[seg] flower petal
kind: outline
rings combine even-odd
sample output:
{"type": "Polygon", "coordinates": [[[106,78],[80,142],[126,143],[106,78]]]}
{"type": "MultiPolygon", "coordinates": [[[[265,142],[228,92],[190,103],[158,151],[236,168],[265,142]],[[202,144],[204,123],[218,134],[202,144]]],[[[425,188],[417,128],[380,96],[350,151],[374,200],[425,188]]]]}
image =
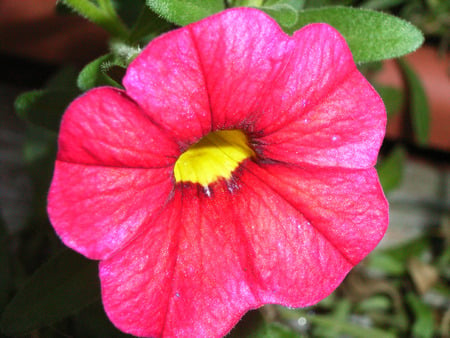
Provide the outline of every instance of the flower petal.
{"type": "Polygon", "coordinates": [[[136,104],[123,91],[113,88],[101,87],[92,90],[81,96],[70,105],[63,116],[58,141],[58,160],[67,162],[94,165],[142,168],[152,168],[174,164],[179,153],[179,147],[154,125],[136,104]]]}
{"type": "Polygon", "coordinates": [[[231,329],[247,310],[258,305],[246,281],[246,277],[236,256],[240,254],[245,261],[245,251],[236,240],[236,225],[226,218],[222,217],[224,208],[231,207],[228,190],[218,192],[219,201],[210,198],[195,184],[189,188],[177,189],[175,195],[159,218],[149,226],[147,232],[111,258],[100,263],[100,273],[103,303],[107,314],[114,324],[123,331],[139,336],[170,337],[217,337],[222,336],[231,329]]]}
{"type": "Polygon", "coordinates": [[[313,168],[309,169],[275,164],[254,166],[250,161],[248,168],[275,192],[296,209],[309,221],[314,229],[320,233],[354,265],[364,258],[378,243],[385,233],[388,223],[388,204],[379,183],[377,173],[374,168],[359,170],[336,168],[313,168]]]}
{"type": "Polygon", "coordinates": [[[172,176],[172,168],[152,169],[145,169],[102,167],[83,165],[57,161],[48,199],[48,213],[54,228],[65,244],[92,259],[104,259],[117,250],[135,236],[143,223],[147,222],[159,209],[164,208],[164,204],[173,188],[172,176]]]}
{"type": "MultiPolygon", "coordinates": [[[[187,184],[176,189],[175,196],[159,219],[150,224],[146,233],[136,239],[127,247],[106,261],[101,262],[100,271],[103,300],[108,316],[123,331],[141,336],[221,336],[228,332],[244,313],[265,303],[275,303],[298,307],[313,304],[330,294],[339,284],[351,268],[374,246],[382,235],[376,232],[382,227],[375,224],[362,225],[358,222],[375,221],[350,209],[346,211],[341,209],[337,223],[346,227],[343,234],[337,233],[337,239],[327,237],[335,234],[336,225],[325,223],[330,212],[322,205],[320,211],[327,212],[322,220],[317,216],[310,221],[284,195],[280,195],[272,186],[274,177],[271,172],[260,169],[249,160],[232,181],[219,181],[205,191],[198,185],[187,184]],[[348,250],[348,245],[339,248],[341,239],[347,236],[349,241],[358,246],[354,251],[348,250]],[[329,231],[321,225],[330,225],[329,231]],[[271,184],[263,183],[267,178],[271,184]],[[358,220],[351,220],[355,214],[358,220]],[[349,229],[356,224],[356,230],[349,229]]],[[[330,193],[329,198],[350,205],[349,199],[338,189],[336,194],[330,193]]],[[[279,188],[284,194],[285,186],[281,182],[279,188]]],[[[336,181],[351,181],[350,177],[336,181]]],[[[378,202],[377,197],[367,198],[378,202]]],[[[366,176],[358,173],[355,177],[366,176]]]]}
{"type": "Polygon", "coordinates": [[[108,316],[111,320],[120,330],[137,336],[156,337],[162,336],[168,311],[169,301],[175,297],[171,286],[174,266],[177,258],[177,234],[180,230],[181,199],[179,194],[175,194],[155,220],[147,225],[144,232],[120,252],[108,259],[100,262],[99,271],[101,282],[103,305],[108,316]]]}
{"type": "Polygon", "coordinates": [[[210,100],[213,127],[217,129],[240,128],[252,129],[252,122],[257,114],[261,113],[261,104],[274,88],[273,83],[283,72],[291,53],[292,42],[289,36],[285,34],[274,20],[259,10],[248,8],[239,8],[225,11],[187,27],[192,31],[204,75],[205,84],[210,100]]]}
{"type": "Polygon", "coordinates": [[[211,120],[208,93],[205,87],[203,75],[197,53],[197,48],[191,36],[189,29],[181,28],[163,35],[153,40],[129,66],[123,82],[127,92],[145,111],[151,119],[168,133],[174,136],[180,146],[185,147],[197,141],[211,130],[211,120]]]}
{"type": "Polygon", "coordinates": [[[265,114],[260,114],[255,125],[261,136],[254,139],[255,147],[263,157],[287,163],[308,164],[323,166],[335,166],[353,168],[368,168],[375,164],[378,151],[385,133],[386,115],[382,100],[365,78],[357,70],[348,47],[341,35],[330,26],[323,24],[312,24],[294,33],[295,46],[288,65],[283,74],[273,84],[274,89],[262,107],[265,114]]]}

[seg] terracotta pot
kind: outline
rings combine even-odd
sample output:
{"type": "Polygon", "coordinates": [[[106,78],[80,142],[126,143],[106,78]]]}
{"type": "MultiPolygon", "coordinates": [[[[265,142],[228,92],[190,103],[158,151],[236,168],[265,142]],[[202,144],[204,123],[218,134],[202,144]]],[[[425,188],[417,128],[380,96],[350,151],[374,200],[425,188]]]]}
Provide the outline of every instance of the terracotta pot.
{"type": "MultiPolygon", "coordinates": [[[[433,148],[450,151],[450,63],[450,53],[440,56],[435,48],[425,46],[405,58],[420,78],[423,85],[429,102],[431,119],[430,124],[430,129],[429,146],[433,148]]],[[[382,84],[393,86],[404,90],[405,86],[401,71],[397,63],[393,60],[386,60],[383,69],[376,77],[376,81],[382,84]]],[[[402,115],[406,112],[403,111],[392,119],[388,124],[387,137],[396,139],[405,137],[405,129],[402,124],[404,120],[402,115]]]]}
{"type": "Polygon", "coordinates": [[[97,26],[78,16],[73,15],[56,15],[55,10],[55,0],[0,0],[0,51],[7,54],[53,63],[59,63],[70,62],[78,64],[84,64],[107,50],[107,33],[97,26]]]}

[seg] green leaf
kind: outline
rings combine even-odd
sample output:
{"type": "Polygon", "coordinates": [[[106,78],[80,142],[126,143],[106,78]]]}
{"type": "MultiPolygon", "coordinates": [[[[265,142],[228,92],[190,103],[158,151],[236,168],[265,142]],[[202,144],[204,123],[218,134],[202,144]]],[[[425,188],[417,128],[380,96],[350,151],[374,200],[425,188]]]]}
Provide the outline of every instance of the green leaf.
{"type": "Polygon", "coordinates": [[[377,165],[377,170],[381,184],[385,193],[387,193],[397,187],[401,183],[403,176],[406,154],[405,150],[401,146],[397,146],[392,152],[377,165]]]}
{"type": "Polygon", "coordinates": [[[132,44],[138,42],[148,36],[152,34],[155,36],[161,33],[170,29],[171,24],[167,21],[158,16],[146,5],[142,10],[134,25],[130,34],[129,40],[132,44]]]}
{"type": "Polygon", "coordinates": [[[410,98],[410,110],[412,114],[412,125],[416,138],[420,145],[426,145],[429,137],[430,121],[430,110],[426,94],[424,89],[418,76],[405,60],[398,60],[406,79],[410,98]]]}
{"type": "MultiPolygon", "coordinates": [[[[340,320],[345,322],[350,314],[351,308],[351,302],[347,299],[342,299],[336,302],[331,314],[329,317],[334,319],[337,324],[340,320]]],[[[338,337],[341,330],[340,326],[338,325],[335,327],[329,326],[323,327],[325,326],[317,326],[314,330],[314,335],[326,338],[331,338],[338,337]]]]}
{"type": "Polygon", "coordinates": [[[425,235],[421,237],[417,238],[399,246],[383,250],[383,254],[386,254],[394,258],[400,262],[406,267],[407,261],[412,257],[420,257],[424,252],[430,248],[431,244],[429,240],[425,235]]]}
{"type": "Polygon", "coordinates": [[[291,27],[297,23],[298,17],[297,11],[290,5],[286,3],[279,3],[269,6],[263,6],[258,8],[265,12],[269,15],[276,20],[281,27],[286,28],[291,27]]]}
{"type": "Polygon", "coordinates": [[[126,39],[128,36],[128,30],[117,15],[110,1],[111,0],[97,0],[99,6],[97,6],[92,2],[88,0],[59,0],[67,6],[71,8],[78,13],[78,14],[95,23],[106,30],[112,35],[119,38],[126,39]]]}
{"type": "Polygon", "coordinates": [[[387,296],[381,295],[375,295],[371,297],[364,299],[356,304],[356,307],[358,311],[363,312],[370,312],[374,311],[381,312],[388,312],[392,305],[392,301],[387,296]]]}
{"type": "Polygon", "coordinates": [[[34,124],[56,132],[59,128],[61,117],[67,106],[77,95],[74,95],[73,92],[62,89],[60,90],[50,90],[42,90],[27,92],[22,94],[16,99],[15,106],[16,112],[21,118],[34,124]]]}
{"type": "Polygon", "coordinates": [[[85,91],[95,87],[102,86],[112,86],[116,87],[121,88],[120,84],[119,84],[107,75],[104,65],[112,60],[113,56],[110,54],[106,54],[96,59],[85,66],[82,70],[78,76],[77,83],[80,90],[85,91]]]}
{"type": "Polygon", "coordinates": [[[389,255],[382,252],[376,252],[371,254],[368,263],[369,268],[378,271],[380,271],[389,276],[400,276],[406,273],[406,265],[393,257],[389,255]]]}
{"type": "Polygon", "coordinates": [[[388,119],[400,112],[404,98],[403,92],[399,89],[393,87],[387,86],[375,85],[374,87],[381,97],[385,105],[387,113],[388,119]]]}
{"type": "Polygon", "coordinates": [[[406,296],[406,300],[412,309],[414,313],[415,320],[412,329],[412,336],[419,338],[429,338],[433,337],[434,329],[434,322],[432,309],[426,304],[422,301],[414,294],[410,292],[406,296]]]}
{"type": "Polygon", "coordinates": [[[97,262],[88,260],[71,250],[66,250],[50,260],[37,271],[33,275],[7,306],[2,316],[0,324],[2,331],[7,335],[21,335],[38,328],[51,324],[68,316],[99,299],[100,295],[97,262]]]}
{"type": "Polygon", "coordinates": [[[298,334],[294,332],[289,328],[285,326],[278,323],[267,323],[262,315],[260,311],[250,311],[245,315],[227,336],[229,338],[294,338],[298,337],[298,334]]]}
{"type": "Polygon", "coordinates": [[[76,73],[75,69],[71,67],[64,68],[51,78],[44,89],[25,92],[17,97],[15,103],[15,110],[19,117],[37,126],[45,128],[54,132],[58,131],[61,118],[65,110],[71,101],[80,94],[76,86],[76,73]]]}
{"type": "Polygon", "coordinates": [[[167,20],[178,25],[183,26],[202,19],[206,17],[219,12],[224,9],[224,2],[221,0],[146,0],[147,5],[158,14],[167,20]]]}
{"type": "Polygon", "coordinates": [[[283,325],[282,324],[273,322],[266,325],[266,332],[264,336],[261,336],[261,338],[297,338],[299,337],[298,333],[295,332],[291,329],[290,328],[283,325]]]}
{"type": "Polygon", "coordinates": [[[335,330],[341,334],[346,334],[352,337],[357,338],[377,338],[381,337],[388,338],[395,338],[395,335],[387,331],[381,329],[364,327],[350,322],[346,320],[338,320],[333,317],[325,315],[307,315],[306,318],[310,321],[316,326],[318,326],[327,330],[335,330]]]}
{"type": "Polygon", "coordinates": [[[328,23],[337,29],[345,38],[352,52],[355,62],[366,62],[398,57],[416,50],[423,42],[424,38],[421,32],[411,24],[399,18],[380,12],[370,10],[342,7],[330,7],[326,8],[322,8],[300,11],[297,23],[285,31],[291,33],[310,23],[319,22],[328,23]]]}

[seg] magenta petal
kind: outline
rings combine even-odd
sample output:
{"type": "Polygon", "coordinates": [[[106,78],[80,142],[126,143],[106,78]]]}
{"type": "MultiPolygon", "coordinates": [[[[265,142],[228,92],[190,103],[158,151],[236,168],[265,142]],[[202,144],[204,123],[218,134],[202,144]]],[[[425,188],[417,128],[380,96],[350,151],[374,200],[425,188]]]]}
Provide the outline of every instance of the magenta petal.
{"type": "Polygon", "coordinates": [[[321,166],[337,166],[355,168],[367,168],[375,164],[377,154],[384,135],[386,120],[386,114],[382,100],[369,83],[357,70],[346,42],[340,34],[330,26],[323,24],[312,24],[296,32],[293,37],[294,42],[292,54],[284,71],[273,83],[271,91],[261,108],[264,113],[259,115],[255,125],[262,138],[256,138],[255,143],[262,156],[287,163],[306,163],[321,166]]]}
{"type": "Polygon", "coordinates": [[[48,199],[48,213],[54,228],[65,244],[92,259],[102,259],[119,249],[127,242],[135,236],[142,224],[152,218],[154,213],[163,208],[173,186],[171,179],[172,168],[154,169],[144,169],[101,167],[75,164],[57,161],[48,199]]]}
{"type": "Polygon", "coordinates": [[[211,130],[211,114],[209,104],[208,93],[205,86],[204,79],[197,53],[197,48],[188,28],[183,28],[165,34],[152,41],[130,65],[123,81],[127,94],[136,100],[150,118],[169,134],[173,135],[181,146],[185,146],[197,141],[211,130]]]}
{"type": "Polygon", "coordinates": [[[264,173],[252,170],[256,165],[251,162],[247,162],[241,180],[240,193],[236,194],[234,213],[240,227],[239,235],[244,241],[247,254],[247,261],[248,281],[261,303],[276,303],[293,307],[301,307],[314,304],[326,297],[335,289],[354,265],[340,248],[335,246],[323,232],[317,230],[311,222],[292,204],[265,182],[268,177],[256,175],[264,173]]]}
{"type": "MultiPolygon", "coordinates": [[[[329,224],[327,217],[332,212],[322,205],[320,211],[326,213],[321,219],[309,210],[305,213],[288,199],[290,190],[281,182],[274,188],[275,177],[248,161],[243,170],[234,182],[220,182],[214,185],[209,196],[198,186],[190,185],[178,189],[161,216],[148,226],[146,232],[121,251],[102,263],[100,271],[103,299],[108,316],[122,330],[139,336],[215,337],[225,335],[246,311],[270,302],[296,307],[311,305],[324,298],[336,288],[348,272],[378,241],[381,235],[380,226],[372,223],[362,225],[357,223],[376,219],[373,215],[367,217],[351,209],[350,200],[338,189],[334,194],[324,188],[330,183],[333,188],[336,181],[345,183],[359,177],[363,177],[375,184],[368,200],[385,206],[384,197],[377,192],[378,186],[371,173],[358,173],[343,179],[336,178],[317,185],[318,204],[323,201],[321,193],[329,193],[328,198],[343,204],[335,215],[337,224],[329,224]],[[358,247],[352,251],[349,245],[340,243],[345,239],[358,247]],[[336,232],[338,226],[344,226],[342,233],[336,232]]],[[[274,170],[289,175],[289,171],[274,170]]],[[[292,174],[289,179],[301,179],[292,174]]],[[[378,220],[384,223],[385,217],[378,220]]]]}
{"type": "Polygon", "coordinates": [[[334,248],[338,249],[349,262],[355,265],[369,253],[378,243],[385,233],[388,223],[388,204],[378,180],[377,174],[374,168],[362,170],[353,170],[338,168],[314,168],[308,169],[274,164],[258,166],[249,164],[249,169],[290,205],[299,211],[316,231],[321,234],[332,244],[334,248]]]}
{"type": "Polygon", "coordinates": [[[168,202],[160,214],[151,222],[147,223],[142,234],[121,251],[109,259],[100,262],[99,271],[101,282],[103,305],[108,316],[111,320],[120,330],[137,336],[154,337],[161,337],[164,330],[169,310],[169,301],[173,299],[172,280],[174,266],[177,258],[177,236],[180,226],[179,220],[181,203],[180,196],[175,194],[175,198],[168,202]]]}
{"type": "Polygon", "coordinates": [[[236,226],[228,219],[222,217],[224,207],[232,207],[225,191],[221,191],[220,204],[210,199],[204,193],[192,188],[177,190],[174,197],[159,218],[148,227],[146,232],[127,247],[109,259],[101,262],[100,269],[103,302],[108,316],[117,327],[124,331],[138,336],[175,337],[218,337],[224,335],[235,324],[245,311],[258,305],[246,281],[246,273],[243,269],[239,257],[245,260],[245,248],[237,243],[236,226]]]}
{"type": "Polygon", "coordinates": [[[58,143],[58,160],[74,163],[96,165],[123,167],[146,168],[166,166],[174,163],[179,153],[179,147],[154,125],[138,106],[124,92],[114,88],[102,87],[88,92],[72,102],[64,114],[60,129],[58,143]]]}
{"type": "Polygon", "coordinates": [[[252,122],[258,114],[263,113],[262,104],[274,89],[273,84],[283,73],[290,56],[293,42],[289,36],[285,34],[274,20],[262,12],[251,8],[240,8],[223,12],[189,26],[196,44],[210,101],[213,126],[218,129],[230,127],[252,129],[252,122]]]}
{"type": "Polygon", "coordinates": [[[386,117],[383,103],[378,95],[360,73],[355,71],[348,75],[345,81],[320,103],[308,110],[304,111],[300,118],[296,118],[282,126],[278,130],[268,133],[255,141],[260,147],[261,156],[284,163],[313,165],[331,167],[356,168],[368,168],[375,165],[377,157],[385,132],[386,117]]]}

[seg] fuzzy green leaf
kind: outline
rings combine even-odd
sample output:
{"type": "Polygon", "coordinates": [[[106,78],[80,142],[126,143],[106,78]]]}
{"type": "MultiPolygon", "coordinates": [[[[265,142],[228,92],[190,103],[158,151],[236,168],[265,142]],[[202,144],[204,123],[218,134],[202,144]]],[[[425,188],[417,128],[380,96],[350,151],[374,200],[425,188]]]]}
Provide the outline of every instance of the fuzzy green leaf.
{"type": "Polygon", "coordinates": [[[21,335],[38,328],[51,324],[72,314],[84,307],[98,300],[100,296],[97,262],[88,260],[71,250],[65,250],[42,266],[28,281],[7,306],[2,316],[0,324],[2,331],[7,335],[21,335]]]}
{"type": "Polygon", "coordinates": [[[53,90],[47,89],[45,90],[40,90],[27,92],[20,95],[15,102],[15,108],[18,115],[23,119],[37,125],[53,131],[58,131],[61,117],[68,104],[76,97],[72,92],[64,90],[53,90]]]}
{"type": "Polygon", "coordinates": [[[353,54],[355,62],[367,62],[398,57],[416,50],[423,42],[424,38],[421,32],[411,24],[399,18],[380,12],[365,9],[361,9],[342,7],[327,7],[300,11],[297,23],[285,31],[291,33],[310,23],[320,22],[329,24],[336,28],[345,38],[353,54]]]}
{"type": "Polygon", "coordinates": [[[426,94],[424,89],[418,76],[405,60],[399,60],[399,63],[405,76],[408,88],[410,99],[410,109],[412,116],[412,125],[414,133],[420,145],[426,145],[429,137],[430,121],[430,110],[426,94]]]}
{"type": "Polygon", "coordinates": [[[47,83],[44,89],[31,91],[23,93],[16,98],[15,105],[15,110],[18,116],[25,120],[35,125],[55,132],[58,131],[61,118],[66,108],[74,98],[80,94],[79,90],[76,86],[77,71],[72,67],[65,67],[53,76],[47,83]]]}
{"type": "Polygon", "coordinates": [[[265,12],[277,21],[279,25],[285,28],[291,27],[296,24],[298,17],[297,11],[290,5],[286,3],[279,3],[269,6],[265,6],[258,8],[265,12]]]}
{"type": "Polygon", "coordinates": [[[146,0],[147,5],[156,13],[172,23],[183,26],[202,19],[218,12],[224,9],[224,2],[221,0],[146,0]]]}
{"type": "Polygon", "coordinates": [[[47,82],[45,86],[42,90],[35,90],[23,93],[16,98],[14,105],[15,110],[19,117],[36,125],[55,131],[58,129],[60,118],[67,105],[80,93],[75,84],[77,72],[74,67],[69,66],[63,68],[51,77],[47,82]]]}
{"type": "Polygon", "coordinates": [[[106,54],[96,59],[85,66],[80,73],[77,80],[77,84],[80,90],[86,91],[92,88],[105,85],[112,86],[120,88],[122,86],[115,81],[106,74],[104,66],[106,62],[110,62],[113,57],[111,54],[106,54]]]}
{"type": "Polygon", "coordinates": [[[109,0],[98,0],[98,6],[89,0],[58,0],[68,7],[72,9],[80,15],[98,25],[108,31],[112,35],[116,37],[126,39],[129,33],[126,27],[117,15],[112,5],[109,0]]]}

